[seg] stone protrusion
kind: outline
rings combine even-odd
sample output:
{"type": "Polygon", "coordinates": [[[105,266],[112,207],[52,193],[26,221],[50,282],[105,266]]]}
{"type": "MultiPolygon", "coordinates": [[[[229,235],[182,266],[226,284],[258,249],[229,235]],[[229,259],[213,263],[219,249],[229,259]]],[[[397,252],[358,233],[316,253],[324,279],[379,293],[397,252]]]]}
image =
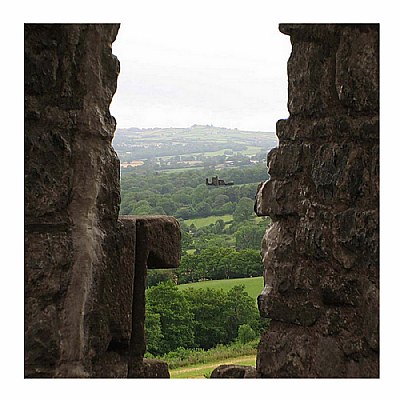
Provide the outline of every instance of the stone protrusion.
{"type": "Polygon", "coordinates": [[[119,24],[25,24],[25,377],[108,377],[127,378],[133,337],[139,352],[145,377],[168,376],[167,366],[156,363],[142,363],[145,344],[143,332],[145,276],[147,267],[169,268],[178,266],[180,251],[180,230],[175,219],[164,217],[135,218],[118,220],[120,198],[119,177],[119,161],[111,144],[116,124],[108,109],[116,89],[119,63],[112,53],[112,45],[119,28],[119,24]]]}
{"type": "Polygon", "coordinates": [[[268,156],[268,171],[270,180],[259,185],[255,208],[257,215],[269,215],[273,223],[266,233],[262,243],[265,288],[258,298],[260,313],[272,320],[269,330],[262,337],[258,351],[257,372],[263,377],[379,377],[379,77],[379,25],[355,24],[282,24],[280,30],[291,37],[292,51],[288,64],[288,99],[289,119],[277,121],[278,148],[271,150],[268,156]]]}
{"type": "Polygon", "coordinates": [[[213,370],[210,377],[211,378],[257,378],[257,372],[255,367],[249,366],[245,366],[230,364],[221,365],[213,370]]]}
{"type": "MultiPolygon", "coordinates": [[[[172,217],[160,216],[125,216],[118,219],[126,229],[133,228],[136,230],[135,256],[135,276],[133,290],[132,313],[132,322],[128,361],[128,378],[138,378],[151,377],[150,364],[145,364],[143,357],[146,349],[146,343],[144,327],[145,315],[145,292],[147,272],[147,268],[178,268],[180,260],[180,243],[181,235],[179,225],[176,219],[172,217]]],[[[159,364],[156,369],[161,368],[160,377],[166,377],[159,364]]]]}

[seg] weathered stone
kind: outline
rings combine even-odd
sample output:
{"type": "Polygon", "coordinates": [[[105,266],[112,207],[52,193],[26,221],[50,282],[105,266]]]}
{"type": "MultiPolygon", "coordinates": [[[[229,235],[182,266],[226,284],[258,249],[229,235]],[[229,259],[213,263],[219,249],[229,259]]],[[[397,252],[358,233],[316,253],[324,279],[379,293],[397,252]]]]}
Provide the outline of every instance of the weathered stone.
{"type": "MultiPolygon", "coordinates": [[[[135,276],[133,290],[131,335],[129,343],[128,372],[128,378],[139,378],[152,377],[151,368],[152,364],[144,365],[144,359],[146,344],[144,327],[145,315],[145,290],[146,284],[147,268],[178,268],[180,260],[180,243],[181,235],[179,225],[176,219],[172,217],[162,216],[123,216],[119,220],[126,229],[135,229],[135,276]]],[[[154,364],[156,369],[161,368],[159,376],[164,377],[161,366],[154,364]]]]}
{"type": "Polygon", "coordinates": [[[332,36],[333,40],[320,42],[310,41],[292,41],[292,52],[288,62],[288,109],[291,115],[324,115],[339,104],[334,79],[336,66],[335,62],[336,46],[335,36],[332,36]]]}
{"type": "Polygon", "coordinates": [[[336,86],[340,102],[351,111],[367,113],[379,113],[379,59],[377,56],[379,53],[379,31],[376,25],[353,25],[342,30],[336,56],[336,86]]]}
{"type": "Polygon", "coordinates": [[[25,24],[25,218],[26,236],[25,269],[27,278],[26,287],[26,376],[36,376],[36,371],[46,371],[46,376],[89,376],[92,366],[91,361],[101,349],[106,349],[111,336],[108,324],[110,313],[99,313],[98,308],[107,308],[102,299],[102,275],[110,268],[105,240],[108,232],[116,231],[119,206],[119,162],[110,144],[116,124],[109,112],[109,105],[115,91],[119,65],[110,49],[118,30],[118,24],[25,24]]]}
{"type": "Polygon", "coordinates": [[[279,30],[291,36],[292,53],[288,62],[289,93],[288,97],[289,119],[277,121],[278,148],[268,154],[268,170],[270,180],[258,186],[255,209],[258,215],[269,215],[273,223],[266,233],[262,242],[265,288],[257,299],[261,316],[272,318],[269,330],[263,334],[258,351],[257,370],[261,377],[377,377],[379,373],[379,95],[379,25],[323,24],[282,24],[279,30]]]}
{"type": "Polygon", "coordinates": [[[163,362],[163,361],[152,359],[144,359],[144,378],[170,378],[170,376],[167,363],[163,362]]]}
{"type": "Polygon", "coordinates": [[[266,315],[274,320],[294,324],[305,326],[310,326],[316,323],[320,316],[321,312],[319,305],[315,304],[308,300],[302,299],[301,297],[297,299],[296,303],[293,302],[288,304],[285,297],[281,295],[275,296],[269,294],[267,297],[266,310],[263,310],[265,315],[266,315]]]}
{"type": "Polygon", "coordinates": [[[119,189],[119,161],[111,145],[116,122],[110,114],[109,107],[114,92],[119,71],[119,62],[112,54],[111,46],[118,31],[118,24],[25,24],[25,341],[25,376],[30,377],[101,377],[127,378],[133,341],[141,350],[140,362],[145,377],[169,376],[167,367],[158,363],[142,363],[145,346],[144,334],[138,335],[138,327],[143,327],[145,278],[146,267],[176,267],[179,262],[180,227],[175,220],[167,217],[152,217],[118,221],[120,196],[119,189]]]}
{"type": "Polygon", "coordinates": [[[256,368],[250,366],[246,366],[230,364],[221,365],[212,371],[210,378],[257,378],[257,373],[256,368]]]}

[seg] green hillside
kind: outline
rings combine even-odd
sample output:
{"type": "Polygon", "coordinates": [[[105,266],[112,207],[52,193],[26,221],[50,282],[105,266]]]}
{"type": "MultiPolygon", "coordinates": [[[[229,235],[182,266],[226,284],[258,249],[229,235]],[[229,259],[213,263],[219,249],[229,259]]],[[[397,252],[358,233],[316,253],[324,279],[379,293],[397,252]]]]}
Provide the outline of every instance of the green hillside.
{"type": "Polygon", "coordinates": [[[192,288],[196,289],[203,288],[222,289],[226,291],[237,285],[244,285],[247,292],[256,302],[257,297],[261,292],[263,288],[263,277],[253,277],[251,278],[244,278],[221,280],[212,280],[193,283],[185,284],[178,285],[178,289],[183,290],[188,288],[192,288]]]}
{"type": "Polygon", "coordinates": [[[232,222],[233,218],[232,214],[225,214],[227,215],[214,216],[210,216],[201,218],[197,218],[184,220],[184,221],[189,227],[192,223],[193,224],[198,228],[199,228],[213,224],[218,220],[222,220],[226,223],[228,223],[232,222]]]}

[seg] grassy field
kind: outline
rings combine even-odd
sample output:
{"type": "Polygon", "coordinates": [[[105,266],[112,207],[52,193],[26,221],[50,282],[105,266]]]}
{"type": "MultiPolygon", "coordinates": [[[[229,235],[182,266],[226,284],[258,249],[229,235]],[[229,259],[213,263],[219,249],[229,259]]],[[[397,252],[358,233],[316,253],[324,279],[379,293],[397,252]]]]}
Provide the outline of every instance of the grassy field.
{"type": "Polygon", "coordinates": [[[237,285],[244,285],[247,292],[256,301],[257,297],[261,292],[263,288],[263,277],[255,277],[251,278],[244,278],[221,280],[214,280],[185,284],[178,285],[178,289],[183,290],[188,288],[192,288],[196,289],[203,288],[222,289],[226,291],[237,285]]]}
{"type": "Polygon", "coordinates": [[[189,226],[193,223],[196,227],[197,228],[203,227],[208,225],[213,224],[217,221],[215,220],[221,219],[226,223],[233,220],[233,218],[231,214],[226,214],[228,215],[216,216],[212,216],[201,218],[191,219],[185,220],[185,223],[189,226]]]}
{"type": "Polygon", "coordinates": [[[214,369],[220,365],[225,364],[231,364],[251,366],[255,367],[256,363],[256,354],[244,356],[221,360],[222,361],[203,364],[199,364],[181,368],[170,370],[170,375],[171,379],[179,379],[186,378],[199,379],[209,377],[211,373],[214,369]]]}
{"type": "MultiPolygon", "coordinates": [[[[225,223],[229,223],[233,221],[233,217],[230,213],[225,215],[219,216],[210,216],[201,218],[189,219],[184,221],[188,226],[192,224],[192,223],[198,228],[213,224],[219,219],[222,219],[225,223]]],[[[259,217],[255,216],[254,219],[257,223],[261,223],[264,221],[265,217],[259,217]]]]}

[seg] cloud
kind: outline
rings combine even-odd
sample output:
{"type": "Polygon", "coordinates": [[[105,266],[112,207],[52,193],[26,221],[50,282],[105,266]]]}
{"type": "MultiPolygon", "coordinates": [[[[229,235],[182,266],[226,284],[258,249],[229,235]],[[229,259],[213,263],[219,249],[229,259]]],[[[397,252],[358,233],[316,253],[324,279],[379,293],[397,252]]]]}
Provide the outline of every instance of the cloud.
{"type": "Polygon", "coordinates": [[[231,13],[222,7],[209,14],[206,10],[186,8],[177,13],[167,10],[165,15],[152,13],[149,9],[141,10],[132,21],[123,22],[112,50],[121,61],[121,71],[118,81],[118,88],[111,106],[111,112],[116,118],[119,127],[189,126],[196,123],[238,128],[274,131],[276,120],[287,117],[287,84],[286,65],[290,52],[290,39],[278,31],[278,24],[261,23],[260,16],[250,13],[253,18],[246,18],[246,13],[231,13]]]}

